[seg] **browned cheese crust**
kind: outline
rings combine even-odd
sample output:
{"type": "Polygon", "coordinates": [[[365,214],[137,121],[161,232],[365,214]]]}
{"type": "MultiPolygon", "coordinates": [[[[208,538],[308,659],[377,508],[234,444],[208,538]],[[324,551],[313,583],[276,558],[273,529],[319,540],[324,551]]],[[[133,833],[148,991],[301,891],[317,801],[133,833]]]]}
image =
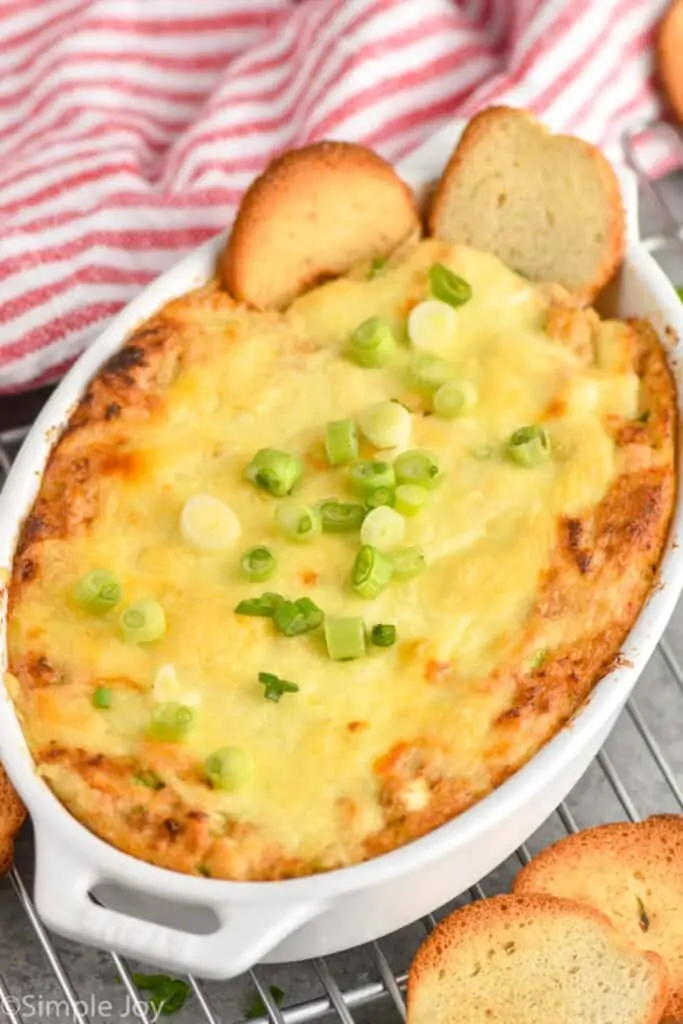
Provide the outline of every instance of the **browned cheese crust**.
{"type": "MultiPolygon", "coordinates": [[[[496,787],[520,767],[520,750],[526,760],[571,718],[597,682],[614,665],[619,649],[657,578],[657,571],[674,502],[675,390],[662,349],[652,328],[644,322],[633,322],[635,357],[648,410],[647,419],[613,423],[613,435],[622,452],[624,472],[616,479],[601,503],[584,516],[562,521],[559,542],[526,627],[529,634],[561,617],[580,617],[586,625],[583,637],[571,646],[555,649],[542,665],[532,670],[521,657],[480,682],[483,689],[512,684],[513,700],[500,717],[475,785],[442,775],[439,751],[430,742],[397,744],[375,766],[385,824],[364,840],[357,859],[383,854],[447,822],[496,787]],[[408,810],[398,796],[415,780],[422,780],[433,794],[426,810],[408,810]],[[651,468],[646,456],[654,449],[662,456],[657,468],[651,468]]],[[[220,827],[167,784],[155,788],[140,784],[141,773],[155,772],[161,779],[170,760],[188,780],[198,780],[199,766],[176,746],[149,742],[141,759],[106,756],[73,746],[48,745],[33,752],[40,767],[66,765],[81,778],[91,796],[86,810],[68,789],[59,794],[89,829],[134,856],[172,869],[229,878],[278,879],[334,867],[336,863],[307,863],[264,841],[249,824],[225,820],[220,827]]],[[[145,468],[117,453],[118,442],[154,411],[180,364],[179,333],[172,306],[135,332],[124,348],[107,362],[75,410],[48,463],[37,500],[22,529],[11,578],[10,617],[21,613],[22,596],[42,574],[53,539],[84,533],[97,510],[99,481],[108,474],[124,474],[133,481],[145,468]]],[[[36,642],[35,649],[14,656],[9,668],[18,681],[23,716],[29,722],[59,687],[60,675],[36,642]]],[[[427,649],[405,651],[430,680],[440,672],[427,649]]],[[[209,287],[194,302],[214,308],[229,301],[209,287]]],[[[526,636],[521,636],[518,649],[525,650],[526,636]]]]}
{"type": "Polygon", "coordinates": [[[287,153],[277,159],[254,181],[243,198],[226,248],[221,258],[221,273],[227,290],[233,297],[261,309],[282,309],[297,296],[319,282],[345,273],[361,260],[386,257],[412,235],[419,232],[419,217],[412,193],[389,164],[369,149],[346,142],[321,142],[287,153]]]}

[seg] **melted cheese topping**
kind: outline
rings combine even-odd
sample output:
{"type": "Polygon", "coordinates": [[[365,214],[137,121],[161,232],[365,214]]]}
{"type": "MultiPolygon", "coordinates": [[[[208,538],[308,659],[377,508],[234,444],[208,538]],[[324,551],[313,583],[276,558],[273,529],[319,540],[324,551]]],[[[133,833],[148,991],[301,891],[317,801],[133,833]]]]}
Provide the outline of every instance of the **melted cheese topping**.
{"type": "MultiPolygon", "coordinates": [[[[511,694],[481,684],[496,666],[511,658],[556,543],[558,517],[576,514],[600,501],[618,469],[616,451],[604,424],[606,414],[634,416],[638,408],[638,379],[619,356],[618,331],[606,326],[601,363],[586,367],[570,349],[546,335],[547,292],[518,277],[491,255],[426,241],[400,266],[373,280],[344,279],[321,286],[297,301],[285,316],[251,313],[224,303],[186,297],[165,310],[187,340],[182,370],[151,417],[126,431],[121,442],[134,471],[102,478],[98,517],[84,533],[49,542],[43,573],[24,593],[10,627],[13,652],[40,649],[63,674],[65,683],[37,693],[40,711],[27,724],[34,747],[51,740],[115,755],[144,751],[145,733],[156,698],[184,700],[194,708],[195,724],[182,748],[201,761],[218,748],[235,744],[249,748],[254,764],[253,781],[237,792],[214,791],[178,777],[174,785],[194,806],[238,816],[299,857],[313,857],[334,845],[344,828],[366,834],[382,825],[374,762],[400,741],[426,736],[447,751],[448,774],[475,773],[495,720],[511,694]],[[478,388],[479,403],[471,415],[448,421],[414,412],[411,447],[435,452],[445,477],[420,515],[407,521],[406,545],[418,545],[426,554],[427,570],[413,582],[393,583],[373,602],[355,595],[348,582],[358,536],[324,534],[309,545],[290,543],[279,533],[273,516],[277,501],[245,481],[244,468],[259,447],[276,447],[300,454],[306,469],[296,495],[309,504],[328,497],[351,498],[345,470],[327,467],[322,442],[327,421],[357,416],[371,404],[397,397],[418,411],[425,408],[407,380],[406,314],[427,295],[426,270],[438,258],[471,283],[473,299],[457,310],[456,330],[438,352],[478,388]],[[328,660],[321,631],[289,639],[278,634],[269,620],[235,615],[235,604],[268,589],[295,599],[308,593],[327,614],[396,624],[399,641],[392,649],[369,648],[368,657],[347,664],[328,660]],[[74,582],[94,567],[115,571],[128,602],[153,597],[165,606],[168,630],[158,643],[133,647],[121,641],[115,613],[100,619],[76,608],[69,596],[74,582]],[[217,497],[237,515],[241,533],[234,550],[203,550],[184,542],[179,519],[187,500],[198,494],[217,497]],[[364,318],[387,315],[401,341],[396,359],[384,370],[362,369],[343,354],[349,334],[364,318]],[[505,457],[501,445],[517,427],[542,421],[559,398],[562,411],[546,422],[555,455],[543,465],[524,469],[505,457]],[[278,572],[267,584],[248,584],[239,571],[240,554],[254,544],[268,544],[277,554],[278,572]],[[271,671],[301,687],[277,703],[265,700],[258,672],[271,671]],[[111,710],[94,710],[90,696],[98,683],[115,692],[111,710]],[[338,818],[341,799],[356,805],[352,826],[338,818]]],[[[418,781],[403,794],[407,809],[422,808],[429,796],[418,781]]]]}

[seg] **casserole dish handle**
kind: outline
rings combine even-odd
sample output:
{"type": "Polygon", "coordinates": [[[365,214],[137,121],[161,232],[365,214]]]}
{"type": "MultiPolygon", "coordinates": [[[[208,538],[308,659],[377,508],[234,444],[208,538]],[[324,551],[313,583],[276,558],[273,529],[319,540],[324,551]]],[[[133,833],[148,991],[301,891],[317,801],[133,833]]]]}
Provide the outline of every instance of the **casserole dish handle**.
{"type": "Polygon", "coordinates": [[[209,934],[199,934],[151,922],[106,907],[94,901],[90,894],[93,888],[104,881],[101,874],[69,855],[68,850],[53,848],[39,852],[36,863],[35,900],[38,911],[47,926],[62,936],[138,960],[151,962],[177,973],[194,974],[202,978],[224,980],[245,972],[296,930],[324,909],[321,905],[269,900],[267,904],[240,903],[220,904],[209,896],[205,903],[218,917],[217,929],[209,934]]]}

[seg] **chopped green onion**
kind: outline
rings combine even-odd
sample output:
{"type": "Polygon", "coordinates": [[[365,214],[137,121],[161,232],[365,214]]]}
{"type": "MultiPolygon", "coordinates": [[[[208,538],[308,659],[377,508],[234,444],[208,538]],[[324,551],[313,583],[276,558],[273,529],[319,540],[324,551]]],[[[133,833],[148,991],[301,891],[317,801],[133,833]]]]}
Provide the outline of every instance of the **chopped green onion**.
{"type": "Polygon", "coordinates": [[[103,615],[115,607],[121,599],[122,593],[121,587],[113,574],[106,570],[95,569],[87,573],[83,578],[78,581],[73,590],[73,598],[80,607],[96,615],[103,615]]]}
{"type": "Polygon", "coordinates": [[[386,257],[376,257],[372,260],[368,276],[368,280],[372,280],[381,275],[382,271],[386,268],[388,261],[386,257]]]}
{"type": "Polygon", "coordinates": [[[469,301],[472,295],[472,290],[468,282],[442,264],[436,263],[431,266],[428,273],[429,284],[432,295],[437,299],[455,308],[460,306],[469,301]]]}
{"type": "Polygon", "coordinates": [[[539,648],[534,652],[530,661],[530,668],[533,670],[537,670],[543,665],[547,658],[549,652],[544,648],[539,648]]]}
{"type": "Polygon", "coordinates": [[[290,453],[274,449],[266,448],[259,450],[248,465],[246,471],[247,478],[260,488],[277,497],[282,497],[289,494],[302,475],[303,467],[301,460],[296,456],[290,453]]]}
{"type": "Polygon", "coordinates": [[[438,482],[439,474],[439,467],[433,456],[428,452],[416,450],[412,450],[400,454],[394,461],[393,466],[398,484],[404,484],[415,485],[431,489],[438,482]]]}
{"type": "Polygon", "coordinates": [[[166,619],[164,609],[157,601],[151,599],[126,606],[120,617],[120,626],[124,641],[128,643],[148,643],[160,639],[166,631],[166,619]]]}
{"type": "Polygon", "coordinates": [[[366,652],[365,629],[363,619],[359,617],[325,619],[325,637],[328,653],[331,660],[349,660],[364,656],[366,652]]]}
{"type": "Polygon", "coordinates": [[[103,686],[98,686],[93,693],[93,707],[100,709],[109,709],[112,705],[112,690],[103,686]]]}
{"type": "Polygon", "coordinates": [[[273,553],[269,548],[262,546],[255,546],[250,549],[242,556],[240,564],[243,573],[250,582],[258,582],[263,581],[271,577],[275,572],[277,565],[276,559],[273,553]]]}
{"type": "Polygon", "coordinates": [[[320,626],[324,619],[324,613],[309,597],[303,597],[295,601],[283,601],[277,609],[274,615],[274,624],[280,632],[289,637],[299,635],[310,631],[320,626]]]}
{"type": "Polygon", "coordinates": [[[433,403],[434,412],[442,418],[449,419],[470,413],[476,406],[478,399],[478,392],[476,386],[471,382],[466,380],[454,381],[443,384],[435,393],[433,403]]]}
{"type": "Polygon", "coordinates": [[[390,624],[377,624],[372,628],[371,635],[371,641],[375,646],[382,647],[388,647],[393,646],[396,641],[397,634],[396,627],[390,624]]]}
{"type": "Polygon", "coordinates": [[[243,747],[237,746],[226,746],[212,753],[206,760],[204,766],[207,777],[215,789],[233,791],[241,788],[250,781],[253,771],[253,760],[249,751],[243,747]]]}
{"type": "Polygon", "coordinates": [[[430,394],[436,391],[443,385],[452,380],[454,373],[454,368],[449,362],[431,354],[422,352],[413,356],[410,363],[410,375],[412,380],[417,388],[430,394]]]}
{"type": "Polygon", "coordinates": [[[246,599],[239,602],[235,609],[235,613],[241,615],[273,618],[277,609],[285,600],[282,596],[276,593],[266,592],[259,597],[246,599]]]}
{"type": "Polygon", "coordinates": [[[164,788],[165,784],[153,770],[149,769],[144,769],[136,772],[133,777],[135,782],[153,790],[159,790],[164,788]]]}
{"type": "Polygon", "coordinates": [[[451,353],[458,330],[458,315],[453,307],[436,299],[429,299],[414,306],[410,311],[406,325],[409,340],[414,349],[425,351],[434,358],[434,352],[451,353]]]}
{"type": "Polygon", "coordinates": [[[412,517],[418,514],[423,507],[427,500],[427,492],[424,487],[413,484],[400,484],[396,490],[396,508],[397,512],[404,516],[412,517]]]}
{"type": "Polygon", "coordinates": [[[392,563],[382,552],[369,545],[364,545],[360,548],[354,563],[351,579],[354,588],[362,597],[370,599],[375,598],[389,584],[392,574],[392,563]]]}
{"type": "Polygon", "coordinates": [[[331,466],[336,466],[351,462],[358,457],[358,439],[355,421],[349,419],[328,422],[325,443],[327,456],[331,466]]]}
{"type": "Polygon", "coordinates": [[[391,326],[387,320],[381,317],[375,316],[363,322],[355,329],[350,338],[349,345],[350,354],[359,365],[368,368],[380,368],[388,365],[396,352],[396,342],[391,326]]]}
{"type": "Polygon", "coordinates": [[[395,503],[395,491],[393,487],[380,487],[375,490],[370,492],[367,497],[365,503],[366,509],[371,510],[383,506],[393,507],[395,503]]]}
{"type": "Polygon", "coordinates": [[[184,739],[192,727],[194,716],[192,709],[178,702],[171,702],[159,705],[154,709],[149,730],[149,734],[152,739],[163,742],[178,742],[184,739]]]}
{"type": "Polygon", "coordinates": [[[406,525],[402,516],[392,508],[385,506],[381,506],[368,513],[362,525],[360,533],[361,543],[383,550],[394,547],[401,543],[405,535],[406,525]]]}
{"type": "Polygon", "coordinates": [[[676,290],[678,296],[681,301],[683,301],[683,286],[676,286],[675,290],[676,290]]]}
{"type": "Polygon", "coordinates": [[[395,472],[393,467],[389,462],[377,460],[373,461],[359,461],[350,467],[349,474],[351,482],[357,492],[364,496],[371,494],[379,488],[393,488],[395,484],[395,472]]]}
{"type": "Polygon", "coordinates": [[[188,500],[183,507],[180,518],[180,531],[186,543],[202,551],[224,551],[232,548],[240,536],[241,528],[239,520],[233,510],[226,504],[212,495],[198,494],[188,500]]]}
{"type": "Polygon", "coordinates": [[[408,580],[416,577],[424,570],[426,563],[424,554],[417,547],[411,547],[395,553],[392,558],[393,568],[393,576],[400,580],[408,580]]]}
{"type": "Polygon", "coordinates": [[[518,429],[510,437],[507,448],[509,456],[520,465],[527,467],[531,467],[544,461],[550,456],[550,444],[548,436],[543,427],[536,425],[530,425],[518,429]]]}
{"type": "Polygon", "coordinates": [[[390,401],[375,404],[362,412],[359,416],[359,423],[361,431],[370,443],[379,448],[393,448],[405,445],[409,442],[412,428],[412,419],[410,413],[402,404],[390,401]]]}
{"type": "Polygon", "coordinates": [[[322,526],[320,513],[317,509],[312,508],[292,499],[279,503],[275,511],[275,517],[285,534],[291,539],[301,542],[305,542],[311,540],[321,532],[322,526]]]}
{"type": "Polygon", "coordinates": [[[264,694],[264,698],[278,703],[283,694],[299,692],[300,687],[296,684],[280,678],[276,675],[268,672],[259,672],[259,680],[265,687],[264,694]]]}
{"type": "Polygon", "coordinates": [[[316,505],[321,517],[323,532],[337,533],[348,532],[359,529],[365,517],[365,510],[361,504],[342,502],[337,499],[326,499],[316,505]]]}

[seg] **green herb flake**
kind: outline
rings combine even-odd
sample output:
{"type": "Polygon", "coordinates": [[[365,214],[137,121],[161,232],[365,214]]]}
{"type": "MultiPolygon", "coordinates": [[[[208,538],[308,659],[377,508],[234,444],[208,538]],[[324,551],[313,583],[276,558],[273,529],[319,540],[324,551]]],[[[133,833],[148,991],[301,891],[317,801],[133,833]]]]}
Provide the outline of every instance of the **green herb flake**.
{"type": "Polygon", "coordinates": [[[651,414],[649,410],[646,410],[637,417],[637,421],[644,424],[648,422],[650,418],[651,414]]]}
{"type": "Polygon", "coordinates": [[[683,301],[683,286],[676,286],[675,289],[680,300],[683,301]]]}
{"type": "MultiPolygon", "coordinates": [[[[269,1016],[264,1002],[260,995],[256,995],[246,1010],[245,1018],[251,1020],[269,1016]]],[[[279,1008],[282,1004],[285,997],[284,991],[276,985],[272,985],[268,988],[273,1001],[279,1008]]]]}
{"type": "Polygon", "coordinates": [[[530,661],[530,668],[534,671],[540,669],[547,659],[548,655],[548,652],[546,648],[538,648],[533,654],[530,661]]]}
{"type": "Polygon", "coordinates": [[[368,280],[373,280],[382,274],[387,265],[387,259],[383,257],[376,257],[372,260],[368,276],[368,280]]]}
{"type": "Polygon", "coordinates": [[[149,993],[148,1003],[150,1007],[157,1015],[168,1016],[174,1015],[181,1010],[191,993],[191,989],[188,982],[161,974],[146,975],[133,972],[132,979],[134,983],[142,992],[149,993]]]}
{"type": "Polygon", "coordinates": [[[650,927],[650,920],[647,914],[642,900],[640,897],[636,897],[638,908],[638,913],[639,927],[643,932],[647,932],[650,927]]]}
{"type": "Polygon", "coordinates": [[[154,771],[146,769],[135,772],[134,779],[135,783],[154,790],[159,790],[164,788],[165,784],[154,771]]]}
{"type": "Polygon", "coordinates": [[[279,702],[283,694],[299,692],[300,687],[296,684],[280,678],[275,674],[267,672],[259,672],[259,680],[264,686],[264,695],[265,699],[275,702],[279,702]]]}

